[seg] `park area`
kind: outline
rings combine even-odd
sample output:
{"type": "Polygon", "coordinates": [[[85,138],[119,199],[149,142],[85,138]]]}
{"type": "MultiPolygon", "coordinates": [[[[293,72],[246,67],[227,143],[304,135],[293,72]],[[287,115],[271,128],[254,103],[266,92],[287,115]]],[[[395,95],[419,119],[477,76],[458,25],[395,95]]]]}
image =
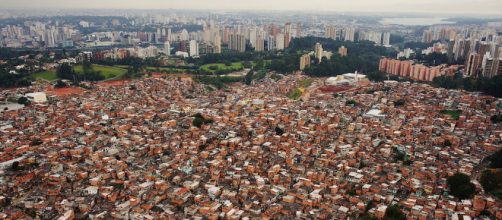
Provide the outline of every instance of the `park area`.
{"type": "Polygon", "coordinates": [[[58,79],[56,72],[50,71],[44,71],[42,72],[41,72],[33,74],[33,77],[37,79],[43,79],[49,81],[53,81],[58,79]]]}
{"type": "MultiPolygon", "coordinates": [[[[105,80],[112,79],[117,79],[123,76],[127,71],[127,70],[122,68],[109,66],[99,65],[92,64],[92,70],[101,72],[101,73],[105,78],[105,80]]],[[[83,73],[83,67],[82,65],[78,65],[73,69],[78,73],[83,73]]]]}
{"type": "MultiPolygon", "coordinates": [[[[101,65],[97,65],[93,64],[91,68],[95,71],[98,71],[104,76],[105,80],[116,79],[120,79],[127,71],[128,70],[123,68],[117,67],[107,66],[101,65]]],[[[33,74],[33,77],[37,79],[41,79],[49,81],[54,81],[58,79],[57,73],[54,71],[45,71],[33,74]]],[[[83,67],[82,65],[78,65],[74,67],[75,72],[81,74],[83,73],[83,67]]]]}
{"type": "Polygon", "coordinates": [[[217,72],[225,73],[237,71],[244,69],[244,66],[242,62],[236,62],[232,63],[226,63],[228,64],[222,63],[218,63],[202,65],[200,69],[201,71],[211,73],[219,73],[217,72]]]}

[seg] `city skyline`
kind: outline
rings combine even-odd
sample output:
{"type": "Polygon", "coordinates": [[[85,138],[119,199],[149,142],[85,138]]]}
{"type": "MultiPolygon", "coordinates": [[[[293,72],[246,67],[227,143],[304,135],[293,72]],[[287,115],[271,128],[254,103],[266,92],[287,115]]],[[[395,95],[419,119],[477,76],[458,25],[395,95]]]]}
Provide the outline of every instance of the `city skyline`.
{"type": "Polygon", "coordinates": [[[441,2],[433,0],[415,1],[393,0],[357,0],[348,2],[340,0],[314,0],[307,2],[292,2],[284,0],[279,0],[271,2],[263,0],[249,1],[221,0],[212,1],[194,0],[183,1],[165,0],[149,0],[143,1],[139,5],[137,1],[129,0],[108,0],[104,2],[96,0],[91,0],[83,2],[71,0],[46,0],[42,1],[24,0],[2,0],[3,4],[7,8],[27,8],[31,9],[36,8],[55,8],[59,9],[68,8],[78,8],[87,9],[92,8],[111,9],[115,8],[126,9],[169,9],[220,10],[296,10],[311,11],[366,12],[431,13],[435,13],[439,12],[451,14],[490,14],[494,15],[502,13],[502,1],[494,0],[480,0],[476,1],[462,0],[446,0],[441,2]]]}

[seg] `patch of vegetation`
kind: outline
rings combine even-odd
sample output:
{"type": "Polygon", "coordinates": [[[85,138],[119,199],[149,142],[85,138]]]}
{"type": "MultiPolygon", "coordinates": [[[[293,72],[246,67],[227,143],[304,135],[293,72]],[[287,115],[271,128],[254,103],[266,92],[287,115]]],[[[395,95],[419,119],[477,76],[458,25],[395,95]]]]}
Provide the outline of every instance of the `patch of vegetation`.
{"type": "Polygon", "coordinates": [[[440,113],[446,115],[450,115],[454,120],[458,120],[461,114],[462,114],[462,110],[441,110],[440,113]]]}
{"type": "Polygon", "coordinates": [[[365,207],[365,213],[366,213],[370,210],[376,206],[375,203],[375,201],[373,200],[369,200],[371,201],[368,201],[365,207]]]}
{"type": "Polygon", "coordinates": [[[282,76],[276,73],[274,73],[270,75],[270,78],[276,81],[278,81],[282,79],[282,76]]]}
{"type": "Polygon", "coordinates": [[[500,114],[496,115],[493,115],[490,119],[494,125],[495,124],[502,122],[502,115],[500,114]]]}
{"type": "Polygon", "coordinates": [[[196,127],[200,128],[205,124],[210,124],[214,122],[212,119],[207,119],[202,116],[202,114],[198,113],[193,116],[194,118],[192,122],[192,125],[196,127]]]}
{"type": "Polygon", "coordinates": [[[489,158],[491,162],[490,165],[491,168],[497,168],[495,169],[502,168],[502,150],[497,151],[497,152],[490,156],[490,158],[489,158]]]}
{"type": "Polygon", "coordinates": [[[344,103],[348,106],[356,106],[358,103],[354,100],[348,100],[344,103]]]}
{"type": "Polygon", "coordinates": [[[56,88],[63,88],[67,87],[67,84],[61,80],[57,80],[56,84],[53,86],[56,88]]]}
{"type": "MultiPolygon", "coordinates": [[[[341,46],[345,46],[349,52],[348,56],[342,57],[335,53],[329,60],[324,58],[320,64],[314,64],[304,70],[307,75],[314,76],[333,76],[356,71],[368,73],[378,71],[378,62],[382,56],[395,57],[397,53],[395,50],[375,45],[373,42],[365,41],[355,42],[339,41],[330,39],[315,37],[305,37],[301,38],[296,38],[291,42],[291,46],[287,51],[292,53],[300,50],[307,51],[311,51],[316,43],[321,43],[324,49],[330,51],[337,51],[341,46]]],[[[288,59],[281,59],[285,61],[278,64],[279,72],[292,72],[290,71],[284,71],[292,68],[298,71],[299,67],[298,57],[293,57],[294,60],[292,64],[288,64],[288,59]],[[288,68],[288,66],[293,64],[297,64],[293,67],[288,68]]],[[[286,54],[283,58],[287,58],[286,54]]]]}
{"type": "Polygon", "coordinates": [[[499,170],[487,170],[483,171],[482,176],[481,174],[480,182],[486,192],[488,192],[501,199],[502,199],[502,170],[498,169],[499,170]]]}
{"type": "Polygon", "coordinates": [[[370,215],[370,214],[367,213],[359,217],[359,220],[377,220],[379,219],[375,217],[370,215]]]}
{"type": "Polygon", "coordinates": [[[283,129],[278,126],[276,127],[275,128],[276,135],[279,135],[280,136],[284,134],[285,133],[283,129]]]}
{"type": "Polygon", "coordinates": [[[480,216],[491,216],[492,215],[488,210],[484,209],[484,210],[480,212],[480,216]]]}
{"type": "Polygon", "coordinates": [[[202,73],[207,73],[220,75],[237,71],[243,70],[244,68],[243,62],[227,62],[223,63],[219,63],[207,64],[201,66],[200,69],[202,73]]]}
{"type": "Polygon", "coordinates": [[[251,69],[251,71],[249,71],[246,75],[244,79],[245,84],[247,85],[251,85],[252,82],[254,77],[254,73],[251,69]]]}
{"type": "Polygon", "coordinates": [[[37,79],[38,78],[43,79],[49,81],[53,81],[58,79],[56,72],[50,71],[45,71],[41,72],[33,74],[33,77],[37,79]]]}
{"type": "Polygon", "coordinates": [[[294,100],[299,100],[302,94],[302,92],[300,88],[295,88],[295,89],[287,94],[287,97],[294,100]]]}
{"type": "Polygon", "coordinates": [[[253,79],[258,81],[259,80],[260,80],[266,77],[267,73],[267,71],[265,70],[260,70],[253,75],[253,79]]]}
{"type": "Polygon", "coordinates": [[[31,103],[29,99],[28,98],[23,96],[24,97],[20,97],[17,101],[18,104],[25,105],[29,105],[31,103]]]}
{"type": "Polygon", "coordinates": [[[502,75],[498,75],[491,78],[474,78],[468,77],[470,78],[463,78],[460,73],[458,76],[442,76],[434,78],[432,85],[448,89],[463,89],[469,91],[479,91],[484,93],[488,95],[494,96],[499,98],[502,97],[502,89],[500,89],[502,86],[502,75]]]}
{"type": "Polygon", "coordinates": [[[30,146],[37,146],[43,144],[42,140],[40,138],[36,138],[31,141],[30,146]]]}
{"type": "MultiPolygon", "coordinates": [[[[127,70],[122,68],[109,66],[100,65],[92,64],[91,67],[92,71],[98,72],[106,79],[118,78],[124,75],[127,71],[127,70]]],[[[78,65],[74,68],[76,73],[81,74],[85,73],[85,65],[78,65]]]]}
{"type": "Polygon", "coordinates": [[[447,179],[447,183],[449,187],[450,191],[451,194],[456,197],[462,200],[472,198],[475,192],[475,185],[471,182],[470,177],[464,174],[460,173],[457,173],[447,179]]]}
{"type": "Polygon", "coordinates": [[[480,180],[480,182],[486,192],[490,193],[501,199],[502,199],[502,150],[499,150],[488,158],[490,162],[490,169],[485,170],[482,174],[480,180]]]}
{"type": "Polygon", "coordinates": [[[383,219],[386,220],[402,220],[406,219],[406,216],[398,205],[392,205],[388,207],[387,208],[383,219]]]}
{"type": "Polygon", "coordinates": [[[300,80],[299,82],[299,86],[305,88],[309,87],[310,86],[311,86],[314,81],[315,80],[311,78],[307,78],[307,79],[300,80]]]}
{"type": "Polygon", "coordinates": [[[398,100],[394,102],[394,106],[398,107],[396,106],[402,106],[407,102],[403,99],[398,99],[398,100]]]}

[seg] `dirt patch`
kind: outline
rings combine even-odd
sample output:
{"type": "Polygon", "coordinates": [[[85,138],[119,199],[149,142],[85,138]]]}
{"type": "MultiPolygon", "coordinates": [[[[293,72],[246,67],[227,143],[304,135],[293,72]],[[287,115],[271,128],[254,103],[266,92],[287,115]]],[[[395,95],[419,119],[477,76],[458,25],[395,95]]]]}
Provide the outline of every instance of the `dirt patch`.
{"type": "Polygon", "coordinates": [[[46,89],[47,94],[51,95],[62,96],[70,95],[81,94],[85,92],[85,90],[79,87],[75,87],[57,88],[50,88],[50,87],[46,89]]]}
{"type": "Polygon", "coordinates": [[[324,93],[335,93],[347,91],[354,88],[355,87],[349,86],[326,86],[319,88],[319,90],[324,93]]]}

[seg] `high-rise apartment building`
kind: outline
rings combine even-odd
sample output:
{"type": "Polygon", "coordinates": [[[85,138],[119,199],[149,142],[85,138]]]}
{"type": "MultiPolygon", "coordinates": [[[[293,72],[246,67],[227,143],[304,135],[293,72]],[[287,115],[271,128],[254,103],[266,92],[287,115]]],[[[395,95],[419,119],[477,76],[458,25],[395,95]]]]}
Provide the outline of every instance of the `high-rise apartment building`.
{"type": "Polygon", "coordinates": [[[325,31],[325,37],[331,39],[336,40],[337,35],[336,34],[336,28],[333,26],[326,26],[325,31]]]}
{"type": "Polygon", "coordinates": [[[275,37],[274,37],[270,35],[267,37],[267,41],[266,39],[267,43],[266,46],[267,50],[274,50],[275,48],[275,37]]]}
{"type": "Polygon", "coordinates": [[[199,45],[197,41],[195,40],[191,40],[189,44],[189,56],[192,57],[198,57],[199,55],[199,45]]]}
{"type": "Polygon", "coordinates": [[[348,28],[344,29],[344,40],[347,41],[354,41],[355,37],[355,29],[353,28],[348,28]]]}
{"type": "Polygon", "coordinates": [[[263,47],[265,46],[264,43],[264,39],[262,35],[258,35],[256,39],[256,45],[253,47],[255,47],[255,51],[264,51],[265,48],[263,47]]]}
{"type": "Polygon", "coordinates": [[[168,56],[169,56],[171,55],[170,51],[171,53],[171,49],[170,42],[169,41],[165,41],[164,44],[164,53],[168,56]]]}
{"type": "Polygon", "coordinates": [[[481,63],[481,55],[477,53],[471,53],[468,58],[467,60],[464,76],[469,77],[477,77],[481,63]]]}
{"type": "Polygon", "coordinates": [[[311,58],[309,54],[305,54],[300,57],[300,70],[304,70],[306,67],[310,66],[311,62],[311,58]]]}
{"type": "Polygon", "coordinates": [[[275,49],[280,50],[284,50],[285,48],[285,35],[283,34],[277,34],[275,38],[275,49]]]}
{"type": "Polygon", "coordinates": [[[216,34],[214,38],[213,44],[214,48],[214,53],[219,53],[217,54],[221,53],[221,42],[222,40],[220,35],[218,34],[216,34]]]}
{"type": "Polygon", "coordinates": [[[502,58],[495,58],[490,55],[491,54],[487,54],[483,57],[482,66],[482,76],[487,78],[491,78],[497,75],[502,75],[502,58]]]}
{"type": "Polygon", "coordinates": [[[390,46],[390,38],[391,34],[388,32],[384,32],[386,33],[383,33],[382,45],[385,46],[390,46]]]}
{"type": "Polygon", "coordinates": [[[248,38],[250,43],[252,47],[256,47],[257,39],[257,32],[256,28],[251,28],[250,30],[249,28],[249,33],[248,38]]]}
{"type": "Polygon", "coordinates": [[[342,57],[343,57],[347,56],[347,52],[348,52],[346,47],[342,46],[338,49],[339,56],[340,55],[342,57]]]}
{"type": "Polygon", "coordinates": [[[296,36],[294,37],[298,38],[302,37],[302,28],[301,23],[297,23],[296,26],[296,36]]]}
{"type": "Polygon", "coordinates": [[[433,40],[433,32],[429,30],[428,31],[424,31],[422,38],[422,42],[427,43],[431,43],[433,40]]]}
{"type": "Polygon", "coordinates": [[[234,33],[229,35],[229,40],[230,40],[229,44],[229,48],[240,52],[245,52],[245,39],[244,35],[234,33]]]}
{"type": "Polygon", "coordinates": [[[292,37],[292,25],[291,23],[287,23],[285,24],[284,33],[284,48],[288,48],[290,44],[292,37]]]}
{"type": "Polygon", "coordinates": [[[382,33],[380,32],[370,31],[368,34],[368,39],[366,39],[375,43],[375,44],[379,44],[379,46],[382,42],[382,33]]]}
{"type": "Polygon", "coordinates": [[[318,61],[318,63],[321,63],[322,61],[322,59],[324,52],[322,45],[320,43],[316,43],[315,48],[315,52],[314,50],[315,57],[318,61]]]}

